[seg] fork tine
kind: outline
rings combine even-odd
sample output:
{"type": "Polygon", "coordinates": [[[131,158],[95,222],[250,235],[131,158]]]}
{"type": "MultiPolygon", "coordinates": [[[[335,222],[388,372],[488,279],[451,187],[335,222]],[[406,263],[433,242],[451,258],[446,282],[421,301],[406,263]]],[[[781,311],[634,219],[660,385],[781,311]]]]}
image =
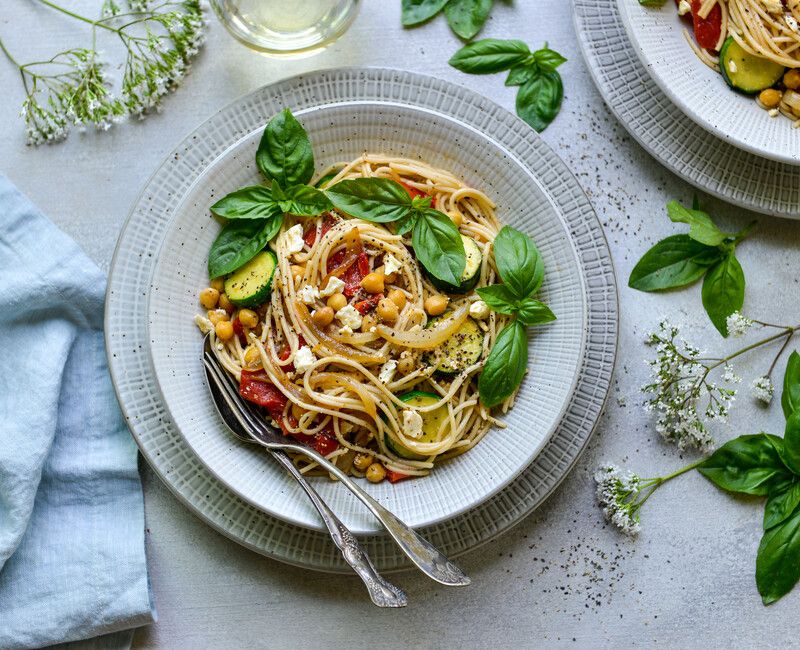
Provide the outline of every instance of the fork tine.
{"type": "Polygon", "coordinates": [[[223,399],[240,425],[249,433],[251,425],[250,418],[243,412],[237,399],[238,395],[233,394],[229,383],[220,375],[220,369],[217,365],[206,358],[204,364],[209,372],[208,374],[218,388],[223,399]]]}

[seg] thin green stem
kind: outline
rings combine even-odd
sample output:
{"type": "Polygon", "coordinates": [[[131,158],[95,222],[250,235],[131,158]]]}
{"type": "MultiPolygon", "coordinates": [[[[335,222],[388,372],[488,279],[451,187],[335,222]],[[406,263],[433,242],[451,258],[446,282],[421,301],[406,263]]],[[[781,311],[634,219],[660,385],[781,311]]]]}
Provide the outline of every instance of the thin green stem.
{"type": "Polygon", "coordinates": [[[757,225],[757,221],[753,221],[738,233],[736,235],[733,243],[735,245],[739,243],[749,235],[753,228],[757,225]]]}
{"type": "Polygon", "coordinates": [[[645,490],[649,488],[649,490],[645,496],[636,502],[636,509],[640,509],[659,487],[670,480],[696,468],[706,461],[704,457],[695,462],[685,466],[670,474],[665,476],[645,480],[645,490]]]}
{"type": "Polygon", "coordinates": [[[788,327],[784,330],[778,333],[760,340],[741,349],[721,359],[716,363],[708,367],[709,371],[733,359],[754,349],[776,340],[784,336],[790,335],[790,337],[796,332],[800,325],[797,325],[792,327],[788,327]]]}
{"type": "Polygon", "coordinates": [[[64,14],[93,26],[98,26],[109,31],[115,32],[119,31],[116,28],[106,25],[102,22],[91,19],[73,12],[52,2],[49,0],[38,0],[42,3],[64,14]]]}
{"type": "Polygon", "coordinates": [[[774,358],[772,362],[766,375],[767,378],[770,378],[773,371],[778,361],[788,346],[788,345],[793,337],[794,330],[786,332],[786,339],[777,354],[774,358]]]}
{"type": "Polygon", "coordinates": [[[21,69],[21,65],[17,61],[11,54],[3,42],[1,37],[0,39],[0,48],[7,58],[16,66],[21,69]]]}

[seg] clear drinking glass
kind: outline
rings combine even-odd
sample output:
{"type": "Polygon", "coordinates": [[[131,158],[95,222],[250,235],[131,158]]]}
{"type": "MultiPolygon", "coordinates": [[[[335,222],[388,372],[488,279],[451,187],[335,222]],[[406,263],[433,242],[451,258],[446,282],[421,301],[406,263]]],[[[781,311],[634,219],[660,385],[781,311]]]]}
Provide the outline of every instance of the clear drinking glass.
{"type": "Polygon", "coordinates": [[[355,18],[360,0],[210,0],[218,17],[233,36],[249,47],[268,54],[292,54],[312,51],[326,46],[343,34],[355,18]]]}

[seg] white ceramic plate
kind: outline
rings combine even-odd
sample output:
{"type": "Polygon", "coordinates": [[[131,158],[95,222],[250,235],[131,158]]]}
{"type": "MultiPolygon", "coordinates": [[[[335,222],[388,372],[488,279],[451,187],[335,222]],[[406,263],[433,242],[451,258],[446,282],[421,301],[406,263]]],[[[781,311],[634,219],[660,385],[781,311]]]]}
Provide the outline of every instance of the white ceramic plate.
{"type": "MultiPolygon", "coordinates": [[[[419,108],[382,103],[346,102],[300,110],[296,115],[310,135],[318,171],[337,161],[354,159],[366,151],[418,159],[449,170],[470,185],[485,191],[496,203],[498,219],[532,235],[543,257],[546,273],[541,296],[559,318],[549,326],[532,329],[529,344],[530,366],[514,409],[504,418],[508,428],[492,430],[472,451],[438,465],[428,477],[397,483],[364,484],[371,493],[411,526],[422,526],[448,519],[480,503],[506,485],[527,466],[551,436],[573,390],[582,353],[586,318],[583,281],[573,245],[558,211],[534,174],[485,134],[440,114],[419,108]]],[[[220,227],[207,208],[225,194],[260,180],[253,158],[264,127],[260,126],[236,141],[204,171],[178,201],[156,262],[149,302],[149,334],[156,377],[173,421],[208,468],[237,494],[265,512],[300,526],[322,529],[319,518],[300,487],[285,471],[257,446],[238,443],[222,423],[210,402],[200,359],[201,335],[192,319],[198,311],[197,293],[208,284],[207,255],[220,227]]],[[[377,531],[376,521],[339,485],[320,477],[314,480],[319,493],[355,533],[377,531]]]]}
{"type": "MultiPolygon", "coordinates": [[[[399,107],[410,105],[475,132],[492,130],[497,150],[540,179],[548,203],[558,212],[560,224],[553,229],[567,232],[579,268],[586,309],[584,340],[576,383],[554,433],[538,455],[511,483],[475,507],[459,515],[421,528],[421,533],[452,557],[502,534],[542,502],[566,475],[584,448],[597,421],[609,389],[616,348],[617,322],[616,288],[609,253],[600,225],[579,185],[560,160],[525,123],[490,101],[454,84],[408,72],[380,69],[346,69],[323,71],[292,78],[243,97],[215,115],[184,140],[153,174],[132,210],[118,242],[109,279],[106,308],[106,341],[112,377],[126,420],[145,458],[174,494],[207,523],[246,547],[282,561],[319,570],[348,571],[326,533],[292,524],[261,511],[221,482],[198,457],[170,416],[154,376],[148,336],[148,301],[156,292],[152,284],[157,256],[180,210],[198,183],[230,150],[230,144],[251,137],[269,117],[288,104],[306,121],[307,109],[353,103],[384,104],[396,114],[399,107]]],[[[408,567],[408,561],[384,534],[371,534],[361,539],[372,559],[382,571],[408,567]]],[[[204,207],[194,225],[206,223],[204,207]]],[[[196,288],[185,288],[193,303],[196,288]]],[[[206,435],[217,435],[218,421],[206,435]]],[[[559,300],[548,288],[548,300],[559,300]]]]}
{"type": "Polygon", "coordinates": [[[682,32],[687,24],[678,15],[676,7],[671,0],[660,7],[648,7],[640,5],[638,0],[617,0],[620,15],[634,49],[645,68],[668,98],[690,118],[714,135],[733,145],[755,154],[780,162],[792,164],[800,164],[800,131],[794,128],[791,121],[781,116],[772,118],[755,103],[754,98],[732,91],[720,75],[700,61],[689,46],[682,32]]]}
{"type": "Polygon", "coordinates": [[[800,167],[766,159],[729,144],[685,117],[683,113],[661,90],[642,66],[626,33],[616,0],[573,0],[573,15],[577,39],[592,77],[607,106],[632,136],[656,159],[678,176],[698,188],[738,206],[772,215],[800,219],[800,167]]]}

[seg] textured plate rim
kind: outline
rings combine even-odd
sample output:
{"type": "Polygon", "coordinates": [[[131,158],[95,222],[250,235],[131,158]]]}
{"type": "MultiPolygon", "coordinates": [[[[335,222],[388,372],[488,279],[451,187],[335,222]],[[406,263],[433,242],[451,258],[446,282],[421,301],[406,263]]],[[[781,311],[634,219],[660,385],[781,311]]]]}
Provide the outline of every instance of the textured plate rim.
{"type": "MultiPolygon", "coordinates": [[[[559,430],[537,458],[514,482],[486,503],[450,521],[421,531],[452,557],[482,545],[513,527],[546,499],[573,468],[594,432],[609,394],[618,344],[618,297],[611,256],[600,222],[573,174],[548,146],[519,119],[489,100],[462,86],[410,71],[371,67],[322,70],[299,75],[262,88],[236,100],[241,101],[274,91],[288,92],[305,80],[340,76],[409,79],[421,89],[454,95],[462,105],[476,106],[500,119],[551,167],[559,172],[563,181],[577,189],[574,209],[582,215],[579,222],[571,223],[573,239],[579,233],[596,248],[579,248],[581,268],[597,267],[586,293],[590,298],[588,331],[593,348],[584,355],[580,377],[580,408],[564,419],[564,429],[575,426],[577,437],[559,430]],[[541,466],[546,463],[561,463],[555,472],[541,466]],[[494,506],[493,518],[479,518],[494,506]],[[517,499],[510,495],[512,487],[521,490],[517,499]],[[591,381],[586,378],[588,369],[592,370],[591,381]]],[[[253,512],[247,522],[214,510],[220,500],[227,506],[232,499],[208,476],[201,476],[199,460],[172,445],[153,457],[142,451],[154,471],[165,484],[196,516],[237,543],[281,562],[319,571],[348,572],[327,536],[284,524],[279,520],[253,512]],[[281,545],[280,535],[294,535],[292,544],[281,545]],[[261,543],[253,541],[254,527],[262,531],[261,543]],[[192,477],[184,474],[191,469],[198,470],[192,477]]],[[[126,240],[142,233],[134,229],[134,218],[156,178],[167,169],[179,151],[180,144],[149,177],[123,226],[113,257],[106,298],[106,348],[114,388],[132,434],[141,447],[141,436],[155,430],[161,435],[170,425],[156,403],[153,410],[130,409],[124,398],[146,388],[146,381],[153,368],[131,365],[131,377],[115,358],[133,343],[133,354],[137,353],[136,340],[124,341],[125,333],[114,334],[116,302],[128,299],[135,307],[141,299],[127,291],[129,278],[117,272],[123,256],[136,257],[126,240]]],[[[402,570],[411,566],[384,534],[362,538],[370,554],[382,571],[402,570]]],[[[147,265],[148,256],[138,252],[138,272],[147,265]]],[[[560,206],[562,202],[546,188],[547,194],[560,206]]],[[[238,511],[253,507],[233,502],[238,511]]],[[[220,117],[224,108],[211,118],[220,117]]]]}
{"type": "MultiPolygon", "coordinates": [[[[436,525],[463,514],[489,499],[506,487],[528,467],[553,436],[567,410],[570,398],[574,393],[579,379],[581,362],[586,350],[588,311],[586,292],[586,280],[581,271],[580,261],[573,240],[569,238],[566,224],[562,223],[573,262],[577,270],[581,286],[580,297],[581,311],[581,333],[576,362],[565,397],[546,432],[528,454],[526,459],[513,471],[472,501],[414,526],[419,527],[436,525]]],[[[467,129],[491,143],[518,166],[528,173],[544,195],[548,197],[554,210],[558,210],[546,188],[527,166],[521,161],[515,153],[471,125],[463,123],[440,111],[394,102],[340,100],[303,108],[294,112],[297,117],[330,107],[346,107],[354,105],[367,105],[391,108],[400,107],[450,122],[467,129]]],[[[237,496],[266,514],[289,524],[320,532],[327,531],[321,520],[314,525],[260,504],[254,498],[230,483],[205,459],[190,439],[184,436],[184,440],[207,470],[237,496]]],[[[171,419],[175,421],[172,408],[164,396],[161,379],[155,369],[152,346],[147,346],[151,365],[154,369],[153,378],[157,386],[166,410],[171,419]]],[[[214,162],[224,157],[228,152],[237,148],[243,141],[252,137],[257,128],[234,141],[218,155],[214,162]]],[[[185,137],[189,138],[202,130],[210,118],[200,124],[185,137]]],[[[152,341],[151,320],[148,316],[146,334],[147,341],[152,341]]],[[[147,296],[146,311],[150,315],[153,292],[149,291],[147,296]]],[[[161,246],[155,254],[154,274],[161,258],[161,246]]],[[[373,531],[363,531],[351,527],[353,534],[373,534],[373,531]]],[[[228,110],[240,102],[240,97],[221,109],[228,110]]],[[[202,180],[202,176],[195,179],[186,194],[202,180]]],[[[522,391],[517,399],[524,399],[526,395],[522,391]]]]}
{"type": "MultiPolygon", "coordinates": [[[[765,149],[739,136],[737,130],[732,128],[722,129],[711,121],[711,117],[695,108],[692,103],[684,100],[661,72],[665,65],[661,59],[649,56],[647,49],[642,45],[627,4],[627,0],[617,0],[617,8],[627,35],[639,60],[649,75],[667,97],[688,117],[715,137],[720,137],[735,146],[755,155],[782,163],[793,165],[800,165],[800,134],[796,134],[798,138],[798,153],[793,155],[778,149],[765,149]]],[[[794,130],[790,121],[782,119],[774,121],[765,115],[771,129],[780,124],[788,130],[794,130]]],[[[733,94],[732,99],[738,104],[744,104],[738,100],[745,98],[729,88],[717,73],[722,89],[733,94]]],[[[686,52],[694,56],[687,43],[686,52]]],[[[755,101],[750,101],[755,107],[755,101]]],[[[643,9],[649,8],[639,6],[643,9]]]]}

